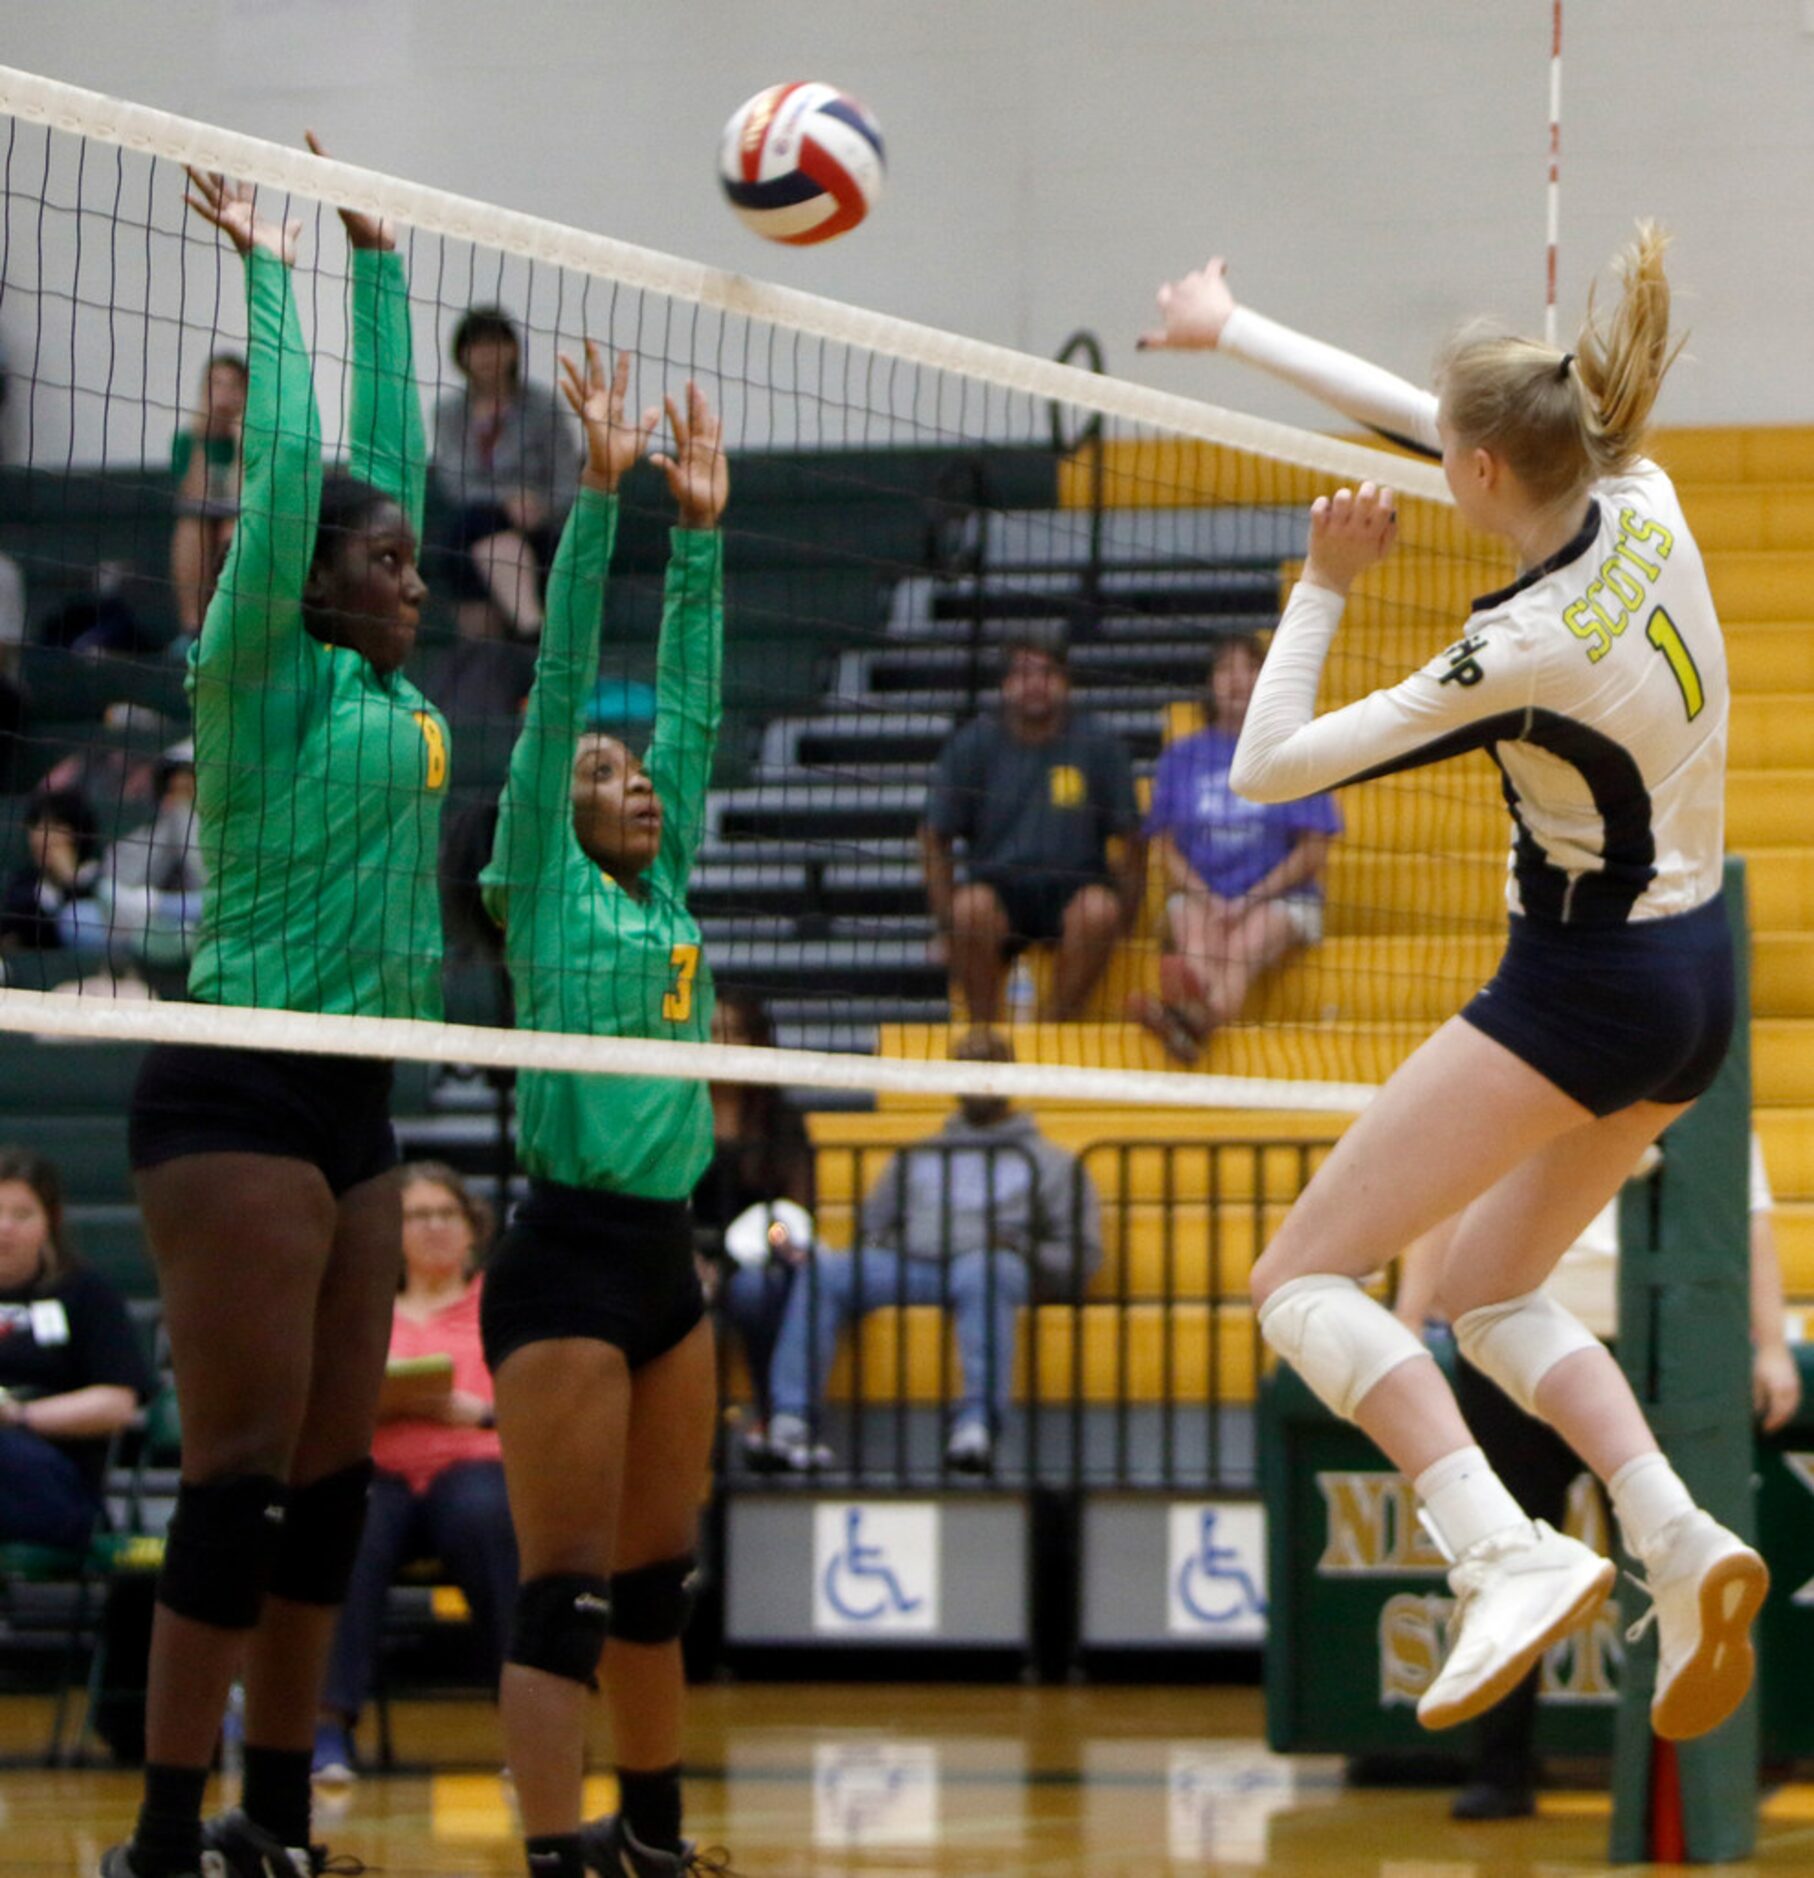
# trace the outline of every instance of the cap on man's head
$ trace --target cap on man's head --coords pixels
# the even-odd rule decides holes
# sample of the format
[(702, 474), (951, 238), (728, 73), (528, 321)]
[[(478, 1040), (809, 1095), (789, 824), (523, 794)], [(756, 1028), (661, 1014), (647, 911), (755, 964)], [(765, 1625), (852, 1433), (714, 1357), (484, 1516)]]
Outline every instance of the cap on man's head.
[(1030, 652), (1047, 660), (1062, 670), (1068, 666), (1068, 635), (1061, 621), (1017, 623), (1001, 640), (1001, 651), (1004, 671), (1018, 652)]

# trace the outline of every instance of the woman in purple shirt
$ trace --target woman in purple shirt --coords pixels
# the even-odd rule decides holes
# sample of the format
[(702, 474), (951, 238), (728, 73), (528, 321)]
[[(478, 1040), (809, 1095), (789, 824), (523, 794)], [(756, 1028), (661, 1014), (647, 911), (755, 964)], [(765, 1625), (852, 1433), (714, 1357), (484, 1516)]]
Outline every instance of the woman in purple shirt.
[(1160, 758), (1145, 832), (1154, 842), (1167, 886), (1159, 994), (1135, 993), (1128, 1013), (1156, 1034), (1175, 1060), (1194, 1065), (1213, 1030), (1238, 1017), (1253, 981), (1291, 952), (1319, 941), (1322, 929), (1321, 877), (1331, 842), (1343, 825), (1333, 797), (1324, 794), (1289, 803), (1263, 804), (1246, 801), (1229, 787), (1229, 770), (1265, 650), (1252, 635), (1231, 635), (1218, 642), (1209, 677), (1209, 726), (1169, 747)]

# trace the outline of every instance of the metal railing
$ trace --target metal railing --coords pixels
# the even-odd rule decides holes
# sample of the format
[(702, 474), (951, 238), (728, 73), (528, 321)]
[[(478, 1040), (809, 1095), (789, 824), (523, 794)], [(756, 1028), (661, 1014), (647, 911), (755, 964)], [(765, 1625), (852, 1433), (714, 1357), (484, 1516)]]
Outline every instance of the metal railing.
[[(740, 1488), (759, 1484), (919, 1489), (970, 1480), (1006, 1488), (1251, 1491), (1257, 1484), (1254, 1402), (1265, 1357), (1246, 1292), (1249, 1268), (1329, 1147), (1323, 1140), (1104, 1140), (1061, 1160), (1050, 1144), (931, 1136), (918, 1141), (820, 1147), (816, 1250), (763, 1279), (766, 1331), (737, 1306), (758, 1287), (741, 1273), (726, 1285), (726, 1400), (734, 1409), (723, 1474)], [(805, 1469), (743, 1438), (765, 1413), (806, 1414), (816, 1452)], [(955, 1429), (985, 1418), (988, 1456), (948, 1450)], [(760, 1370), (766, 1336), (776, 1340), (766, 1380)]]

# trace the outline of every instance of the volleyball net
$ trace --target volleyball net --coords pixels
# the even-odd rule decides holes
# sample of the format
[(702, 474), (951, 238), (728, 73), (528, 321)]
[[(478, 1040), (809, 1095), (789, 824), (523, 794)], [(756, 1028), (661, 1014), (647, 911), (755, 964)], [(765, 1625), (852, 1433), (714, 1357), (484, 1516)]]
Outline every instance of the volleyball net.
[[(811, 296), (1, 68), (6, 467), (0, 469), (0, 676), (0, 829), (8, 875), (0, 1029), (88, 1037), (246, 1044), (470, 1064), (696, 1076), (914, 1099), (984, 1091), (1045, 1100), (1347, 1111), (1490, 973), (1503, 920), (1503, 811), (1484, 757), (1369, 784), (1294, 820), (1255, 816), (1189, 745), (1215, 709), (1209, 672), (1225, 648), (1262, 646), (1299, 566), (1314, 496), (1370, 477), (1399, 489), (1400, 548), (1357, 589), (1325, 677), (1321, 709), (1394, 681), (1455, 639), (1471, 599), (1507, 570), (1458, 520), (1432, 466)], [(188, 168), (254, 184), (261, 216), (302, 225), (289, 281), (301, 343), (265, 370), (310, 373), (327, 465), (373, 461), (375, 409), (398, 425), (391, 467), (426, 486), (420, 565), (430, 590), (408, 674), (446, 721), (437, 865), (448, 1023), (249, 1008), (186, 996), (211, 859), (188, 804), (197, 760), (185, 655), (239, 529), (253, 444), (241, 363), (255, 347), (244, 262), (191, 208)], [(687, 894), (717, 991), (761, 1003), (779, 1049), (514, 1029), (480, 884), (550, 609), (546, 574), (579, 477), (580, 431), (556, 396), (557, 358), (591, 341), (631, 358), (633, 410), (697, 384), (723, 420), (732, 489), (723, 527), (723, 708)], [(626, 475), (585, 724), (643, 750), (658, 720), (673, 497), (648, 464)], [(1290, 895), (1284, 948), (1184, 1067), (1135, 1013), (1212, 978), (1267, 866), (1314, 833), (1320, 864)], [(393, 223), (422, 423), (413, 430), (397, 353), (361, 363), (362, 283), (338, 211)], [(989, 1010), (970, 1009), (934, 873), (956, 891), (986, 881), (1018, 946)], [(1003, 754), (1003, 674), (1028, 660), (1062, 694), (1063, 756), (1019, 770)], [(369, 896), (359, 928), (404, 971), (420, 942), (422, 882), (382, 872), (322, 887)], [(1058, 937), (1086, 887), (1113, 897), (1119, 924), (1106, 966), (1067, 1004)], [(245, 672), (233, 771), (295, 762), (255, 727), (308, 708), (263, 665)], [(947, 1061), (954, 1034), (980, 1017), (1012, 1035), (1017, 1062)], [(400, 816), (420, 777), (389, 786), (368, 769), (364, 812)], [(332, 812), (281, 772), (264, 789), (287, 816)], [(1177, 901), (1202, 889), (1221, 922), (1186, 945)], [(311, 521), (295, 490), (275, 488), (265, 523)], [(216, 866), (286, 866), (271, 840)], [(497, 353), (515, 350), (524, 394), (497, 389)], [(623, 985), (624, 1011), (663, 1004), (659, 987)], [(611, 970), (578, 945), (554, 970)]]

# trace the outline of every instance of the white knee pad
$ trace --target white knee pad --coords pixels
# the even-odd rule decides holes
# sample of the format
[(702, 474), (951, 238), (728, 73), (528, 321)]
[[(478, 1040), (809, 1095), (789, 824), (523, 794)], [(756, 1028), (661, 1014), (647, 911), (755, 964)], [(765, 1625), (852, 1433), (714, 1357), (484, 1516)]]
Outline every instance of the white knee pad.
[(1541, 1380), (1562, 1360), (1580, 1350), (1598, 1347), (1598, 1339), (1576, 1318), (1543, 1292), (1533, 1292), (1503, 1302), (1481, 1306), (1457, 1316), (1453, 1327), (1460, 1352), (1528, 1414), (1537, 1415), (1535, 1400)]
[(1259, 1312), (1260, 1329), (1267, 1343), (1296, 1370), (1320, 1400), (1336, 1414), (1350, 1421), (1360, 1402), (1383, 1377), (1406, 1360), (1425, 1354), (1424, 1346), (1414, 1333), (1345, 1276), (1310, 1275), (1288, 1281), (1273, 1293)]

